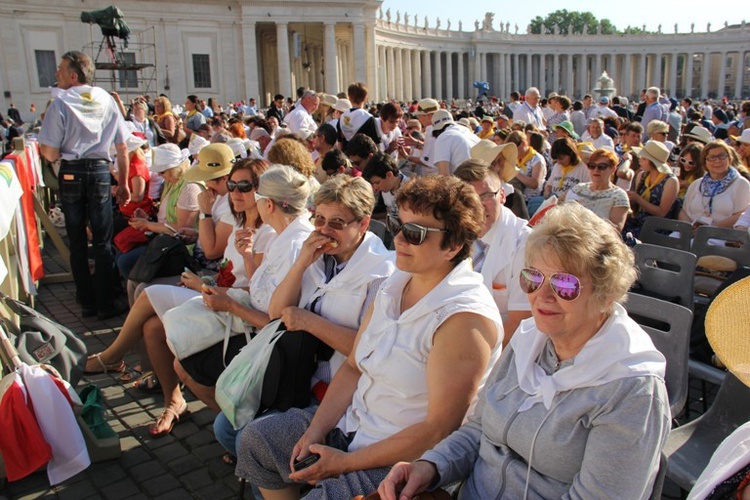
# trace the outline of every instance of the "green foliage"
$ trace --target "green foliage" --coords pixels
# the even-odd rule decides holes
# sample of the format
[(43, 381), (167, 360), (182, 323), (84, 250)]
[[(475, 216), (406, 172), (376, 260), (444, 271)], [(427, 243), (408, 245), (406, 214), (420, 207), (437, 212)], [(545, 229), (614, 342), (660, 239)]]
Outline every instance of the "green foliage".
[(625, 34), (636, 34), (645, 33), (644, 29), (629, 27), (622, 31), (618, 31), (615, 25), (608, 19), (599, 20), (590, 12), (585, 12), (569, 11), (565, 9), (561, 9), (549, 14), (544, 18), (538, 16), (531, 20), (531, 33), (537, 34), (541, 34), (543, 25), (545, 34), (553, 34), (555, 25), (558, 26), (560, 34), (579, 34), (583, 32), (584, 27), (586, 27), (586, 32), (592, 34), (598, 32), (600, 21), (601, 23), (601, 33), (606, 34), (622, 33)]

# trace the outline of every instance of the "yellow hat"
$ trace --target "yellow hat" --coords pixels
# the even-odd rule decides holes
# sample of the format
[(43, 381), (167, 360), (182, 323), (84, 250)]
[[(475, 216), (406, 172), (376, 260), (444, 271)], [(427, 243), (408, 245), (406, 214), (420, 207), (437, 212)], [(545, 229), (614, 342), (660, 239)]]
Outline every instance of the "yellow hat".
[(750, 315), (750, 277), (741, 280), (729, 286), (714, 299), (706, 314), (705, 325), (706, 335), (715, 353), (728, 370), (746, 385), (750, 387), (750, 323), (747, 319)]
[(225, 144), (221, 143), (215, 143), (207, 146), (200, 150), (198, 157), (198, 164), (193, 166), (186, 171), (184, 175), (186, 180), (193, 181), (205, 181), (219, 178), (228, 175), (235, 161), (235, 156), (231, 148)]

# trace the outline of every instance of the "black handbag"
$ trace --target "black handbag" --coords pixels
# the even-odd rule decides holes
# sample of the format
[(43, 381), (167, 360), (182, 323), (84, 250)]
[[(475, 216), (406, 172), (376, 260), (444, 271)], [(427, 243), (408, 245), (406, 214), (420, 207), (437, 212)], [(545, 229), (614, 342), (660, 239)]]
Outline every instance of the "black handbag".
[(20, 328), (16, 328), (14, 324), (8, 321), (3, 321), (4, 326), (11, 338), (21, 360), (29, 365), (46, 364), (53, 366), (63, 378), (73, 386), (77, 384), (83, 374), (87, 357), (87, 349), (84, 342), (79, 338), (68, 328), (50, 319), (28, 306), (4, 294), (0, 294), (3, 303), (12, 311), (20, 317)]
[(150, 241), (145, 252), (138, 260), (130, 272), (129, 279), (136, 282), (151, 282), (154, 278), (180, 275), (186, 267), (196, 273), (200, 270), (200, 265), (190, 253), (184, 241), (179, 237), (168, 234), (159, 234)]

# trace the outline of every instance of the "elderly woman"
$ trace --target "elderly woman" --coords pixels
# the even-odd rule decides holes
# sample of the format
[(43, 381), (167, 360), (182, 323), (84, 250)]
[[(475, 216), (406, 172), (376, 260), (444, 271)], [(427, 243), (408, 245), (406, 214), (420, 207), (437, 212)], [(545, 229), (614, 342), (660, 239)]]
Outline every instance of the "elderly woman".
[[(315, 386), (312, 391), (320, 400), (325, 388), (351, 351), (358, 328), (380, 285), (394, 270), (394, 258), (377, 236), (368, 231), (370, 216), (376, 204), (372, 189), (365, 179), (346, 176), (338, 176), (323, 184), (315, 195), (316, 211), (312, 219), (316, 228), (303, 245), (298, 258), (274, 293), (267, 312), (271, 318), (281, 318), (288, 330), (303, 330), (317, 337), (336, 351), (330, 360), (321, 362), (314, 378)], [(216, 419), (214, 426), (216, 438), (232, 455), (237, 456), (236, 443), (237, 433), (222, 412)]]
[(646, 499), (650, 495), (658, 467), (660, 452), (670, 429), (669, 405), (664, 381), (665, 361), (642, 329), (628, 315), (619, 303), (637, 276), (632, 255), (612, 226), (577, 204), (565, 204), (552, 209), (530, 235), (526, 247), (526, 268), (522, 272), (519, 283), (532, 304), (532, 318), (524, 321), (510, 340), (510, 346), (494, 369), (468, 422), (415, 462), (396, 465), (378, 489), (383, 499), (410, 498), (418, 493), (464, 479), (458, 499), (511, 498), (613, 498)]
[(717, 140), (706, 145), (701, 152), (701, 160), (707, 172), (700, 180), (691, 184), (686, 193), (683, 207), (679, 216), (680, 220), (692, 223), (694, 226), (703, 225), (731, 228), (735, 225), (739, 217), (750, 204), (750, 183), (740, 175), (737, 169), (731, 165), (732, 151), (724, 141)]
[[(478, 274), (471, 271), (470, 248), (483, 226), (483, 209), (472, 187), (453, 177), (426, 176), (409, 180), (398, 193), (399, 217), (390, 217), (390, 230), (395, 236), (397, 271), (382, 285), (360, 327), (347, 360), (337, 372), (319, 408), (295, 409), (252, 422), (243, 430), (236, 473), (260, 488), (265, 497), (297, 498), (302, 483), (316, 484), (306, 499), (347, 498), (373, 491), (393, 464), (408, 457), (416, 457), (458, 427), (475, 398), (475, 393), (499, 353), (503, 333), (496, 305)], [(320, 456), (316, 463), (290, 475), (295, 463), (314, 454)]]
[(167, 141), (154, 120), (147, 116), (148, 111), (148, 107), (145, 101), (141, 98), (135, 100), (132, 106), (132, 114), (130, 120), (136, 131), (144, 134), (151, 148), (152, 148)]
[(623, 230), (624, 234), (630, 233), (637, 238), (645, 220), (648, 216), (669, 217), (674, 211), (679, 187), (677, 179), (667, 163), (669, 156), (669, 149), (661, 142), (650, 140), (641, 148), (632, 148), (639, 158), (640, 170), (635, 179), (635, 190), (627, 191), (633, 213), (628, 218)]
[(172, 103), (165, 97), (163, 96), (158, 98), (154, 101), (155, 121), (159, 127), (167, 142), (178, 144), (184, 137), (179, 126), (179, 120), (172, 111)]
[(573, 187), (566, 195), (565, 201), (575, 201), (592, 211), (601, 218), (610, 222), (620, 231), (623, 229), (630, 206), (629, 200), (626, 192), (610, 182), (619, 162), (617, 154), (612, 150), (600, 148), (592, 153), (587, 164), (591, 179), (589, 183), (581, 183)]

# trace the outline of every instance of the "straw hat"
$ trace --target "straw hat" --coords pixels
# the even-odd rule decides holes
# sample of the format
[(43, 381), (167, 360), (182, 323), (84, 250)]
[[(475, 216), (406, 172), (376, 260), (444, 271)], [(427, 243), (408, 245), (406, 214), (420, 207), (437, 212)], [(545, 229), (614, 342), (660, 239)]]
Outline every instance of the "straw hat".
[(588, 162), (591, 156), (596, 149), (593, 144), (594, 143), (588, 142), (583, 142), (576, 145), (577, 149), (581, 157), (584, 162)]
[(508, 143), (497, 145), (492, 141), (484, 138), (471, 148), (471, 158), (485, 162), (489, 166), (501, 154), (502, 164), (499, 169), (501, 180), (507, 182), (514, 178), (519, 171), (516, 166), (518, 159), (518, 151), (516, 145), (512, 143)]
[(470, 123), (468, 119), (468, 118), (465, 117), (458, 119), (457, 123), (466, 127), (467, 129), (471, 130)]
[(215, 143), (207, 146), (201, 150), (198, 156), (198, 164), (193, 166), (186, 171), (185, 178), (190, 181), (205, 181), (219, 178), (229, 174), (233, 165), (235, 157), (231, 148), (225, 144), (219, 143)]
[(713, 140), (713, 138), (709, 130), (701, 126), (697, 126), (692, 128), (688, 133), (684, 134), (684, 137), (691, 138), (696, 140), (704, 144), (707, 144)]
[(747, 320), (750, 315), (750, 277), (741, 280), (729, 286), (714, 299), (706, 314), (705, 325), (706, 335), (715, 353), (728, 370), (746, 385), (750, 386), (750, 324)]
[(153, 155), (153, 160), (151, 169), (153, 172), (160, 173), (178, 166), (188, 159), (189, 153), (188, 149), (180, 149), (176, 144), (166, 143), (152, 149)]
[(338, 99), (334, 105), (333, 104), (333, 109), (337, 111), (344, 112), (345, 112), (349, 111), (352, 107), (352, 106), (351, 102), (347, 99)]
[(667, 174), (673, 171), (671, 169), (666, 163), (670, 153), (668, 148), (662, 143), (657, 141), (650, 140), (641, 148), (632, 147), (632, 149), (639, 158), (645, 158), (651, 161), (659, 172)]
[(321, 98), (320, 99), (320, 106), (324, 106), (334, 107), (338, 100), (336, 96), (329, 94), (322, 94)]

